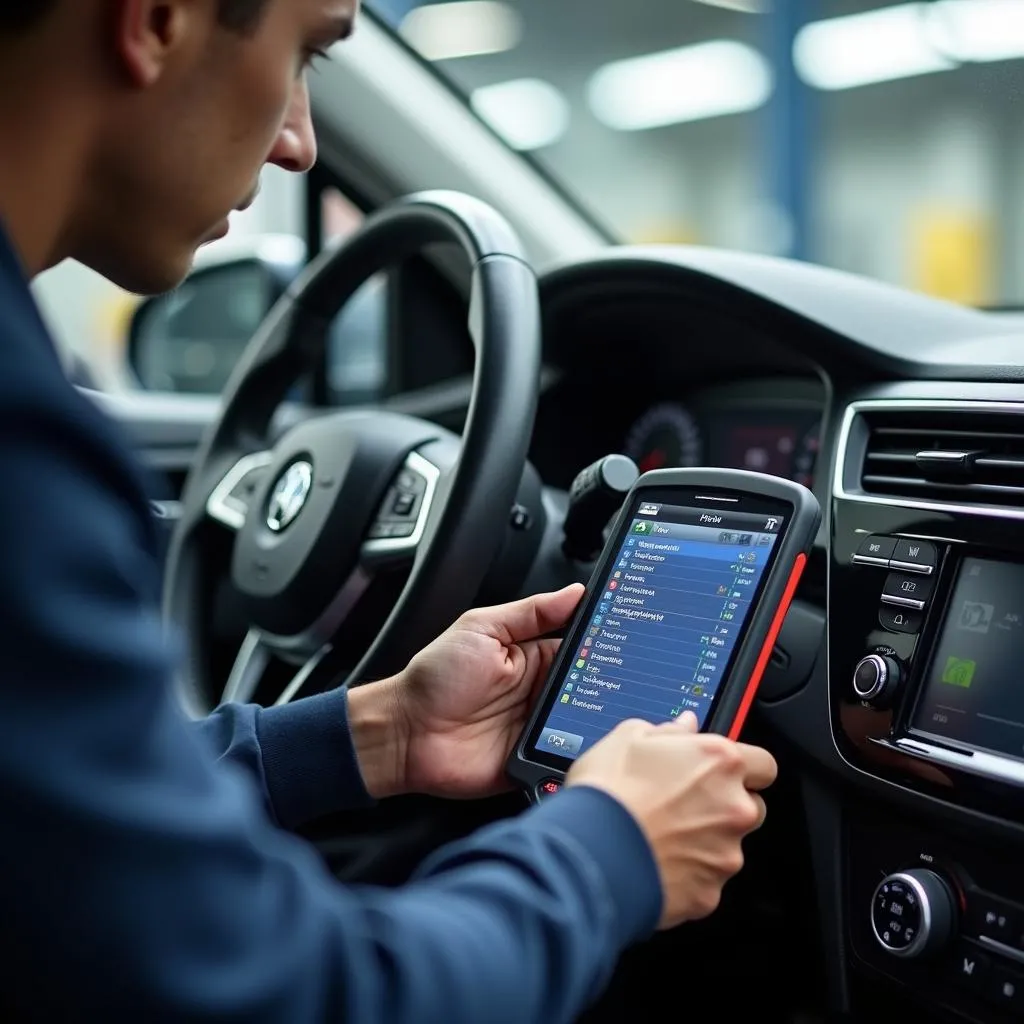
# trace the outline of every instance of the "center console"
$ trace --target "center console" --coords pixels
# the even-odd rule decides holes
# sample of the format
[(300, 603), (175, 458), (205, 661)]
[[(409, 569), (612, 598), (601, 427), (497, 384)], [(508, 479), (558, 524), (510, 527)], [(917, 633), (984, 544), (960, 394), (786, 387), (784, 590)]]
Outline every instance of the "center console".
[[(878, 401), (855, 402), (846, 412), (839, 438), (830, 531), (828, 659), (830, 723), (836, 748), (850, 768), (921, 799), (901, 802), (910, 813), (854, 803), (844, 818), (845, 929), (854, 971), (904, 989), (941, 1016), (984, 1023), (1024, 1019), (1024, 849), (1016, 844), (1024, 814), (1024, 406), (962, 401)], [(943, 814), (942, 808), (973, 813), (996, 830), (965, 831), (963, 815)]]

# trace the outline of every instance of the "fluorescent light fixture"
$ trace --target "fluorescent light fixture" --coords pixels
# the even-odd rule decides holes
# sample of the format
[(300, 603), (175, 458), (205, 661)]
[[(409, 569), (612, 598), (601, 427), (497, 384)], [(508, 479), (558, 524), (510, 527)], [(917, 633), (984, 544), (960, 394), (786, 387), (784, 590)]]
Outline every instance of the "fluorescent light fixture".
[(538, 79), (524, 78), (477, 88), (470, 96), (471, 108), (516, 150), (532, 150), (553, 144), (566, 133), (570, 120), (570, 108), (568, 100), (553, 85)]
[(594, 115), (607, 126), (622, 131), (643, 130), (755, 110), (770, 98), (773, 88), (773, 74), (768, 61), (755, 49), (739, 42), (720, 40), (612, 62), (599, 69), (593, 76), (588, 87), (589, 102)]
[(927, 31), (929, 40), (938, 51), (955, 60), (963, 62), (986, 62), (1024, 58), (1024, 3), (1019, 0), (938, 0), (929, 6)]
[(810, 23), (799, 32), (794, 44), (794, 62), (800, 76), (811, 85), (824, 90), (839, 90), (948, 70), (958, 66), (954, 60), (935, 48), (929, 40), (928, 3), (907, 3), (862, 13)]
[(769, 0), (694, 0), (708, 6), (713, 6), (745, 13), (761, 14), (766, 13), (769, 7)]
[(520, 13), (507, 3), (496, 0), (459, 0), (459, 2), (429, 4), (415, 8), (403, 19), (399, 29), (400, 35), (427, 60), (437, 61), (503, 52), (515, 48), (521, 40), (522, 30)]

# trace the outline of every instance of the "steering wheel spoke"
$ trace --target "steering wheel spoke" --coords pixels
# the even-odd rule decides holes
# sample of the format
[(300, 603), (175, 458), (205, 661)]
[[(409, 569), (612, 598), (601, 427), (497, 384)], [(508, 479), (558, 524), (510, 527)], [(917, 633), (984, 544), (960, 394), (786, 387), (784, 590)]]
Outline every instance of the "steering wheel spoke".
[(235, 532), (243, 527), (253, 500), (273, 461), (273, 454), (269, 451), (261, 451), (246, 455), (239, 459), (212, 491), (206, 503), (206, 512), (210, 518)]
[(304, 661), (273, 701), (266, 698), (264, 682), (272, 665), (281, 653), (259, 630), (250, 629), (240, 647), (221, 697), (221, 703), (251, 703), (262, 697), (265, 704), (279, 706), (288, 703), (325, 668), (325, 660), (331, 651), (331, 644), (324, 644)]

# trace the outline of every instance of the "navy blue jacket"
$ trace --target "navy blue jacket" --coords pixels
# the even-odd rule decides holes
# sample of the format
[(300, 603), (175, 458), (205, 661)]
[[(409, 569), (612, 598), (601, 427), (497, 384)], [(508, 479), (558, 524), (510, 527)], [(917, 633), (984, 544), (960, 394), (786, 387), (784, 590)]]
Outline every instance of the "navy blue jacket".
[(662, 899), (651, 851), (633, 819), (611, 797), (581, 786), (434, 854), (412, 883), (396, 891), (338, 885), (313, 849), (286, 829), (330, 811), (368, 803), (346, 721), (346, 695), (340, 690), (275, 709), (228, 705), (198, 724), (183, 714), (173, 689), (174, 655), (158, 612), (159, 546), (138, 475), (114, 426), (67, 381), (15, 255), (0, 234), (0, 890), (0, 946), (3, 950), (1, 1019), (280, 1022), (554, 1023), (571, 1020), (597, 992), (625, 946), (653, 931)]

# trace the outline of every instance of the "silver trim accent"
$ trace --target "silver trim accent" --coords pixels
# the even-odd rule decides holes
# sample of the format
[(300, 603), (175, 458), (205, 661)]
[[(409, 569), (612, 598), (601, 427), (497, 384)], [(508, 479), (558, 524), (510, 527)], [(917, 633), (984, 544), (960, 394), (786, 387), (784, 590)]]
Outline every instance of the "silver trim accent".
[(915, 610), (923, 610), (926, 606), (926, 602), (921, 600), (883, 594), (881, 596), (881, 603), (894, 606), (903, 607)]
[(371, 558), (382, 555), (390, 556), (414, 553), (422, 539), (441, 473), (440, 469), (417, 452), (413, 451), (406, 458), (403, 468), (419, 474), (425, 479), (426, 484), (413, 532), (410, 536), (399, 538), (379, 538), (366, 540), (362, 546), (362, 556)]
[(898, 570), (925, 575), (932, 575), (934, 571), (934, 566), (917, 563), (913, 563), (890, 560), (888, 564), (891, 569)]
[(977, 941), (992, 951), (1014, 960), (1019, 963), (1024, 963), (1024, 951), (1008, 946), (996, 940), (984, 935), (977, 936)]
[[(852, 688), (855, 694), (863, 701), (869, 701), (877, 697), (884, 692), (890, 681), (888, 667), (884, 658), (877, 654), (870, 654), (861, 659), (854, 668)], [(858, 688), (857, 677), (860, 667), (866, 663), (871, 663), (876, 669), (876, 681), (866, 692)]]
[(1009, 413), (1024, 416), (1024, 403), (959, 400), (872, 399), (849, 403), (844, 413), (837, 441), (833, 482), (833, 497), (862, 503), (949, 513), (961, 513), (1001, 519), (1024, 520), (1024, 509), (1006, 507), (917, 500), (910, 497), (892, 497), (869, 495), (859, 491), (848, 491), (844, 485), (850, 436), (857, 417), (866, 412), (877, 411), (946, 412), (962, 410), (980, 412)]
[(945, 767), (952, 768), (971, 774), (1024, 788), (1024, 763), (994, 754), (974, 749), (964, 753), (931, 744), (917, 737), (900, 738), (890, 741), (875, 741), (901, 753)]
[(313, 671), (332, 648), (330, 644), (326, 644), (314, 654), (296, 674), (277, 699), (272, 706), (281, 706), (290, 702), (297, 694)]
[(211, 518), (236, 531), (243, 527), (248, 510), (248, 506), (231, 497), (231, 492), (246, 476), (255, 471), (269, 466), (273, 460), (273, 455), (269, 450), (244, 456), (232, 467), (211, 493), (206, 504), (206, 511)]
[(890, 560), (866, 555), (855, 554), (852, 559), (853, 563), (888, 568), (890, 567)]
[(270, 659), (270, 653), (262, 639), (262, 635), (258, 630), (250, 629), (240, 647), (222, 694), (222, 703), (246, 703), (251, 701)]
[[(911, 958), (919, 954), (930, 936), (933, 922), (932, 915), (931, 899), (923, 885), (911, 874), (904, 872), (897, 872), (886, 877), (876, 888), (872, 896), (871, 915), (871, 928), (877, 942), (887, 953), (902, 958)], [(899, 880), (912, 889), (918, 899), (921, 909), (921, 923), (917, 933), (905, 949), (896, 949), (884, 941), (877, 929), (874, 917), (875, 901), (884, 886)]]

